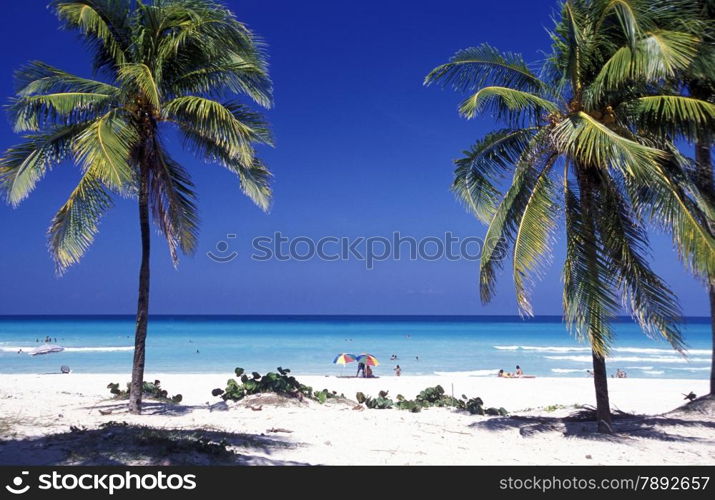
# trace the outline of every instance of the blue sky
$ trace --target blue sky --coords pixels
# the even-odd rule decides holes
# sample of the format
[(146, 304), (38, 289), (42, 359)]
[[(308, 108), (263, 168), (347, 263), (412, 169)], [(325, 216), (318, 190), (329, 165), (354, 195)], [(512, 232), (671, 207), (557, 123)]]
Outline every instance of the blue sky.
[[(396, 231), (419, 238), (451, 232), (460, 237), (484, 235), (485, 228), (466, 213), (449, 191), (453, 168), (451, 161), (495, 124), (487, 118), (466, 122), (455, 111), (461, 96), (451, 91), (421, 86), (425, 74), (461, 48), (487, 42), (502, 49), (522, 52), (528, 60), (538, 62), (547, 48), (547, 30), (555, 4), (552, 0), (494, 2), (366, 0), (360, 2), (233, 0), (227, 2), (237, 15), (268, 43), (276, 106), (267, 113), (276, 137), (276, 147), (262, 149), (262, 156), (275, 174), (274, 203), (270, 214), (264, 214), (241, 195), (236, 180), (220, 167), (198, 163), (192, 155), (174, 148), (174, 156), (190, 169), (199, 192), (202, 226), (199, 251), (173, 270), (163, 241), (153, 238), (151, 313), (179, 314), (517, 314), (508, 265), (501, 277), (499, 294), (489, 306), (478, 302), (476, 263), (468, 261), (384, 261), (368, 271), (360, 261), (257, 262), (250, 259), (250, 239), (279, 231), (288, 236), (387, 236)], [(139, 255), (137, 211), (134, 201), (121, 199), (102, 223), (99, 237), (80, 265), (58, 279), (46, 249), (45, 231), (55, 210), (63, 203), (78, 178), (78, 168), (69, 163), (56, 167), (18, 209), (0, 205), (2, 240), (0, 314), (37, 314), (132, 313), (135, 309)], [(89, 77), (89, 57), (74, 34), (62, 31), (43, 1), (4, 4), (0, 44), (0, 97), (12, 95), (12, 71), (28, 60), (36, 59)], [(653, 236), (653, 264), (679, 295), (686, 315), (708, 315), (704, 288), (683, 271), (668, 237)], [(537, 287), (534, 300), (536, 314), (561, 314), (561, 246), (556, 246), (553, 266)], [(215, 264), (205, 254), (225, 239), (240, 256), (228, 264)], [(0, 149), (18, 142), (6, 119), (0, 122)], [(227, 233), (238, 234), (236, 240), (226, 240)]]

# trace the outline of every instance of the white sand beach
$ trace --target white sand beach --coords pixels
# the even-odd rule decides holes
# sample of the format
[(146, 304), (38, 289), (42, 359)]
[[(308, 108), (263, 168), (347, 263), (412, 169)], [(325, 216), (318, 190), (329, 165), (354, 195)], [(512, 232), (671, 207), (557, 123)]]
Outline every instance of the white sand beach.
[(704, 411), (672, 411), (684, 403), (684, 393), (706, 394), (708, 385), (706, 380), (647, 379), (608, 379), (612, 407), (637, 416), (615, 420), (616, 434), (604, 437), (594, 433), (594, 423), (563, 419), (577, 410), (576, 405), (594, 405), (593, 382), (588, 378), (505, 379), (458, 376), (411, 376), (364, 379), (311, 376), (296, 377), (316, 389), (329, 388), (354, 401), (357, 390), (373, 396), (385, 389), (393, 399), (398, 393), (412, 399), (423, 388), (440, 384), (448, 394), (482, 397), (486, 406), (505, 407), (510, 413), (509, 417), (476, 416), (446, 408), (428, 408), (417, 414), (399, 410), (355, 409), (355, 403), (330, 401), (323, 405), (313, 401), (286, 400), (269, 395), (252, 396), (238, 403), (229, 403), (227, 411), (211, 411), (209, 405), (222, 400), (211, 395), (211, 389), (225, 387), (229, 374), (147, 374), (146, 381), (157, 379), (170, 394), (181, 393), (184, 401), (177, 406), (148, 402), (144, 416), (128, 415), (125, 402), (109, 399), (108, 382), (128, 382), (129, 375), (75, 373), (67, 375), (0, 375), (0, 464), (113, 463), (214, 463), (206, 454), (177, 452), (167, 455), (152, 452), (149, 448), (112, 446), (112, 440), (137, 438), (124, 434), (139, 426), (193, 435), (201, 434), (210, 442), (224, 442), (232, 453), (229, 463), (255, 464), (701, 464), (715, 464), (715, 421), (710, 404)]

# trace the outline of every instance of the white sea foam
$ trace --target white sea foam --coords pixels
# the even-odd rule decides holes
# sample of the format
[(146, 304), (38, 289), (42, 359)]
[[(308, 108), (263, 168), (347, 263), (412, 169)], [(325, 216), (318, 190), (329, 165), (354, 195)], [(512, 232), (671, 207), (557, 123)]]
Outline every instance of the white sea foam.
[[(646, 348), (636, 348), (624, 347), (622, 348), (614, 348), (613, 350), (616, 352), (628, 353), (649, 354), (673, 354), (674, 350), (670, 349)], [(691, 349), (685, 351), (689, 355), (710, 355), (711, 351), (707, 349)]]
[(664, 373), (664, 371), (660, 370), (644, 370), (643, 372), (648, 374), (655, 375), (659, 375)]
[(551, 346), (519, 346), (513, 345), (511, 346), (494, 346), (492, 347), (498, 350), (520, 350), (542, 352), (590, 352), (590, 348), (580, 347)]
[[(497, 345), (492, 347), (498, 350), (504, 350), (513, 351), (518, 350), (555, 353), (582, 352), (589, 352), (592, 350), (588, 347), (549, 346), (532, 346), (510, 345)], [(614, 352), (636, 354), (646, 354), (669, 355), (674, 353), (673, 349), (650, 348), (621, 347), (612, 349)], [(710, 355), (711, 351), (707, 349), (693, 349), (687, 350), (687, 354), (692, 355)]]
[(127, 351), (131, 351), (135, 348), (131, 346), (123, 346), (119, 347), (69, 347), (65, 348), (65, 351), (74, 352), (112, 352)]
[[(133, 346), (119, 346), (115, 347), (65, 347), (64, 352), (108, 352), (129, 351), (133, 350)], [(38, 347), (38, 345), (30, 345), (28, 346), (4, 346), (0, 347), (0, 352), (12, 352), (17, 353), (20, 349), (24, 352), (28, 352)], [(45, 344), (40, 344), (41, 346)]]
[(653, 370), (653, 367), (651, 366), (626, 366), (625, 369), (636, 370), (641, 370), (645, 371), (649, 370)]
[(552, 368), (551, 371), (555, 373), (578, 373), (576, 372), (582, 373), (586, 373), (586, 369), (568, 369), (556, 368)]
[(465, 376), (476, 377), (497, 376), (499, 369), (482, 369), (484, 370), (463, 371), (445, 372), (439, 371), (435, 371), (434, 374), (440, 376)]
[(712, 368), (708, 367), (676, 367), (672, 369), (675, 370), (690, 371), (694, 372), (701, 371), (708, 371)]
[[(703, 362), (711, 361), (706, 358), (687, 358), (672, 356), (654, 356), (650, 357), (628, 356), (616, 356), (606, 358), (610, 362), (637, 362), (660, 363), (680, 363)], [(564, 360), (577, 362), (592, 363), (592, 356), (545, 356), (546, 359), (559, 360)]]

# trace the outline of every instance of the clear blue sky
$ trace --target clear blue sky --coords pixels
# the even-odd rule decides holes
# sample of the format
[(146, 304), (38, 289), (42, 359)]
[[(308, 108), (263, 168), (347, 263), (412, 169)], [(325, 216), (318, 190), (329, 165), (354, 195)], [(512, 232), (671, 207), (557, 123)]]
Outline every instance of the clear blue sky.
[[(202, 223), (199, 252), (172, 269), (164, 242), (154, 238), (151, 312), (167, 314), (516, 314), (509, 266), (501, 276), (500, 292), (493, 303), (484, 307), (478, 301), (476, 264), (468, 261), (387, 261), (367, 272), (363, 262), (257, 262), (249, 260), (251, 238), (280, 231), (289, 236), (388, 236), (394, 231), (418, 237), (443, 235), (448, 230), (461, 237), (484, 235), (484, 227), (466, 213), (449, 191), (453, 168), (450, 161), (493, 125), (488, 118), (465, 122), (455, 112), (460, 96), (451, 91), (422, 87), (423, 75), (461, 48), (486, 42), (506, 50), (522, 52), (529, 61), (538, 61), (549, 43), (546, 33), (555, 4), (552, 0), (473, 1), (365, 0), (359, 2), (264, 0), (228, 1), (235, 13), (269, 44), (271, 71), (275, 86), (275, 107), (268, 114), (277, 139), (275, 148), (261, 152), (275, 175), (275, 199), (271, 214), (262, 213), (240, 194), (236, 180), (220, 167), (198, 163), (190, 154), (174, 154), (191, 170), (199, 192)], [(0, 205), (0, 224), (2, 228), (0, 314), (33, 314), (132, 313), (135, 309), (139, 255), (138, 213), (133, 201), (120, 200), (103, 222), (99, 237), (82, 262), (61, 278), (55, 277), (44, 234), (55, 210), (62, 204), (78, 178), (78, 168), (68, 163), (56, 167), (18, 209)], [(74, 34), (58, 30), (57, 20), (41, 1), (5, 3), (0, 38), (0, 97), (12, 95), (12, 70), (34, 58), (89, 77), (89, 58)], [(687, 315), (708, 315), (703, 287), (683, 272), (668, 238), (654, 237), (654, 265), (677, 291)], [(555, 249), (555, 265), (535, 291), (536, 314), (561, 314), (560, 249)], [(239, 234), (230, 245), (241, 253), (238, 259), (221, 266), (204, 255), (229, 233)], [(18, 142), (6, 120), (0, 121), (0, 149)]]

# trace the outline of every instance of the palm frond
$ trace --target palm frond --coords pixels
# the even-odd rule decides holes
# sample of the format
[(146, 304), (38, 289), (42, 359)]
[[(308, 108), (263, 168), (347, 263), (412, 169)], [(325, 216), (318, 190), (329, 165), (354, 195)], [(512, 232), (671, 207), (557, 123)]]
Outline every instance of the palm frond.
[(643, 145), (620, 135), (584, 112), (579, 112), (563, 120), (554, 127), (552, 134), (554, 142), (562, 153), (567, 155), (583, 165), (605, 168), (612, 166), (624, 171), (629, 175), (634, 175), (636, 170), (644, 171), (664, 157), (665, 153), (657, 149)]
[(13, 99), (8, 109), (10, 117), (15, 132), (36, 131), (58, 124), (68, 125), (74, 122), (92, 119), (113, 106), (115, 95), (84, 92), (62, 92), (57, 93), (27, 96)]
[(184, 168), (170, 157), (158, 141), (154, 141), (152, 155), (155, 161), (150, 173), (149, 185), (150, 203), (154, 219), (168, 242), (170, 254), (175, 266), (178, 262), (177, 248), (185, 254), (191, 254), (195, 251), (197, 244), (199, 220), (195, 202), (196, 196), (193, 183), (188, 173)]
[(189, 127), (182, 127), (182, 131), (187, 144), (202, 161), (215, 162), (236, 174), (239, 178), (242, 191), (258, 206), (265, 211), (269, 209), (271, 198), (271, 189), (270, 185), (271, 175), (266, 166), (251, 152), (250, 163), (244, 162), (242, 158), (235, 156), (221, 144), (215, 142), (211, 136), (206, 136)]
[(615, 91), (633, 82), (657, 83), (664, 79), (673, 77), (677, 71), (686, 69), (693, 61), (698, 52), (700, 41), (698, 37), (687, 33), (664, 30), (658, 30), (647, 33), (636, 44), (635, 49), (625, 46), (620, 48), (606, 61), (586, 92), (585, 98), (589, 106), (598, 106), (606, 92)]
[(547, 89), (547, 85), (538, 78), (528, 67), (521, 55), (508, 52), (502, 52), (485, 43), (477, 47), (473, 47), (458, 51), (448, 62), (433, 69), (426, 77), (424, 83), (428, 85), (435, 83), (452, 86), (459, 91), (474, 91), (485, 86), (495, 85), (530, 92), (539, 92)]
[(456, 166), (452, 190), (456, 195), (478, 219), (485, 223), (489, 222), (493, 216), (496, 209), (499, 193), (494, 184), (504, 173), (508, 168), (515, 165), (524, 152), (538, 128), (526, 128), (524, 129), (505, 129), (488, 134), (482, 139), (472, 146), (470, 150), (463, 152), (463, 157), (455, 161)]
[(530, 292), (535, 280), (541, 277), (544, 269), (551, 261), (550, 252), (557, 223), (556, 186), (549, 177), (553, 165), (558, 158), (557, 154), (552, 153), (545, 161), (545, 165), (535, 181), (532, 191), (521, 212), (514, 242), (513, 259), (513, 279), (515, 287), (518, 306), (523, 314), (533, 316), (533, 311), (530, 298)]
[(82, 164), (85, 172), (92, 170), (94, 176), (106, 186), (121, 193), (131, 192), (136, 186), (136, 174), (132, 166), (132, 153), (138, 140), (138, 134), (132, 123), (118, 111), (113, 110), (92, 123), (78, 136), (76, 141), (73, 145), (73, 151), (78, 162)]
[(216, 101), (196, 96), (186, 96), (174, 99), (166, 103), (163, 110), (168, 120), (176, 122), (183, 129), (188, 129), (201, 136), (209, 139), (221, 147), (232, 157), (238, 158), (242, 163), (251, 165), (253, 156), (253, 143), (271, 143), (271, 138), (266, 124), (261, 116), (236, 103), (230, 103), (222, 104)]
[(503, 262), (510, 246), (514, 241), (518, 228), (519, 221), (526, 205), (531, 197), (535, 185), (545, 167), (538, 168), (544, 145), (540, 143), (545, 134), (542, 132), (535, 135), (521, 156), (511, 184), (494, 214), (490, 222), (484, 239), (484, 243), (480, 260), (480, 295), (483, 303), (488, 303), (494, 295), (497, 273), (503, 266)]
[(9, 148), (0, 160), (0, 188), (4, 193), (8, 202), (15, 207), (28, 196), (38, 182), (52, 166), (59, 163), (71, 153), (72, 144), (87, 126), (86, 122), (73, 125), (55, 128), (45, 133), (26, 136), (26, 141), (19, 145)]
[(56, 265), (56, 269), (59, 274), (64, 273), (67, 268), (78, 262), (92, 243), (98, 231), (99, 221), (104, 214), (113, 204), (98, 175), (98, 165), (92, 165), (84, 174), (77, 186), (72, 192), (67, 201), (54, 216), (48, 231), (49, 240), (48, 247)]
[(265, 70), (253, 63), (234, 55), (229, 61), (216, 60), (208, 62), (202, 66), (168, 78), (165, 73), (164, 87), (166, 94), (174, 96), (189, 94), (202, 94), (210, 96), (220, 95), (226, 89), (232, 92), (245, 94), (261, 105), (268, 108), (272, 103), (272, 85)]
[(626, 102), (622, 106), (636, 126), (651, 133), (665, 137), (682, 137), (693, 140), (697, 139), (702, 130), (715, 130), (715, 104), (691, 97), (675, 95), (656, 95), (642, 97)]
[(116, 67), (127, 62), (127, 54), (130, 44), (130, 0), (53, 0), (50, 4), (55, 10), (59, 18), (64, 24), (66, 28), (80, 30), (89, 41), (96, 41), (98, 52), (95, 62), (97, 68), (105, 66)]
[(95, 94), (114, 95), (119, 94), (119, 87), (103, 82), (74, 75), (40, 61), (32, 61), (15, 72), (14, 76), (17, 95), (21, 97), (25, 97), (37, 94), (44, 94), (74, 92)]
[(564, 318), (568, 327), (579, 340), (588, 340), (594, 352), (603, 357), (607, 355), (614, 336), (610, 322), (616, 317), (620, 310), (615, 280), (607, 260), (603, 254), (601, 245), (596, 236), (591, 216), (594, 212), (590, 207), (582, 206), (582, 201), (575, 194), (567, 181), (565, 190), (566, 208), (566, 256), (563, 269), (564, 290), (563, 297)]
[[(712, 220), (713, 207), (701, 197), (692, 198), (689, 194), (697, 194), (697, 189), (681, 173), (680, 169), (667, 169), (661, 161), (648, 173), (643, 174), (651, 176), (647, 192), (651, 218), (672, 234), (681, 258), (691, 272), (699, 276), (707, 277), (715, 274), (715, 239), (708, 229), (708, 222)], [(643, 185), (643, 181), (639, 179), (638, 184)]]
[(682, 319), (678, 302), (676, 297), (659, 276), (654, 273), (648, 264), (644, 254), (649, 245), (646, 229), (632, 217), (633, 210), (622, 197), (614, 182), (605, 176), (601, 195), (599, 199), (598, 215), (595, 219), (602, 237), (604, 250), (609, 256), (611, 267), (611, 274), (617, 277), (617, 283), (621, 292), (623, 305), (648, 335), (665, 339), (677, 350), (682, 351), (685, 346), (678, 324)]
[(138, 90), (140, 94), (146, 96), (147, 100), (155, 109), (159, 109), (161, 100), (160, 93), (150, 68), (146, 65), (142, 63), (128, 63), (119, 67), (118, 74), (118, 79), (122, 84), (132, 86)]
[(533, 123), (546, 113), (558, 111), (558, 106), (548, 100), (531, 93), (504, 87), (491, 86), (482, 88), (461, 103), (459, 110), (462, 115), (470, 119), (486, 109), (492, 112), (497, 118), (515, 126), (528, 122)]

